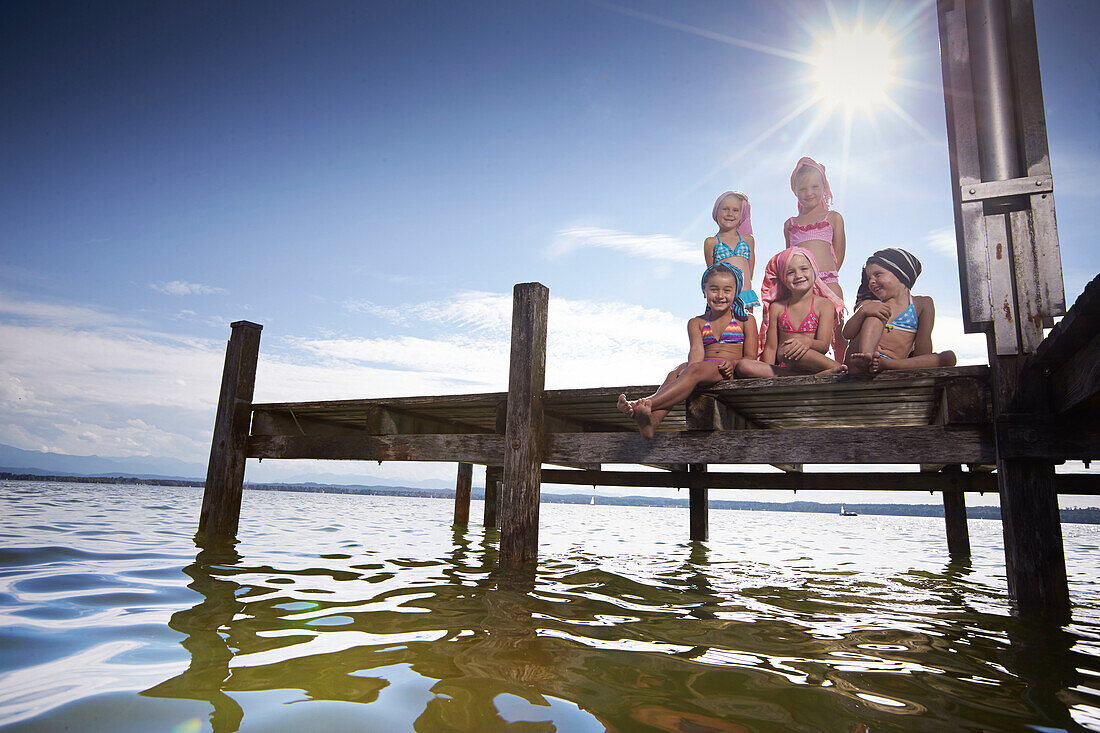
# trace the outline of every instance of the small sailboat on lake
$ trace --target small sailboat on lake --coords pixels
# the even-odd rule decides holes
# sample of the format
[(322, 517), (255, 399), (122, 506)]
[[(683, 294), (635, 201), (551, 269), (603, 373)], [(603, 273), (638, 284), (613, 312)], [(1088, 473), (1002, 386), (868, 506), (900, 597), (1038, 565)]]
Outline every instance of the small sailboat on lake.
[(843, 504), (840, 511), (840, 516), (858, 516), (858, 513), (846, 511), (846, 510)]

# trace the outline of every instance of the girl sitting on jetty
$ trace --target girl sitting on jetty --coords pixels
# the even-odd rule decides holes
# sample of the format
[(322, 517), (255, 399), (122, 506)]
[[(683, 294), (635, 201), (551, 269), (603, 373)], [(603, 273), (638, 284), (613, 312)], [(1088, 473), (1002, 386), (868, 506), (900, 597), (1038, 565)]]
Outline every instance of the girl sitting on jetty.
[(763, 346), (760, 360), (742, 359), (736, 366), (736, 376), (741, 377), (766, 377), (813, 373), (843, 373), (846, 368), (826, 355), (844, 307), (838, 296), (820, 280), (813, 252), (805, 248), (793, 246), (772, 257), (765, 269), (761, 292), (764, 304), (759, 338)]
[(952, 351), (933, 353), (931, 335), (935, 318), (933, 298), (925, 296), (913, 296), (910, 291), (922, 269), (921, 263), (911, 254), (899, 248), (888, 248), (876, 252), (868, 259), (863, 271), (862, 280), (856, 299), (856, 310), (844, 327), (844, 336), (852, 340), (847, 361), (849, 371), (853, 373), (875, 373), (886, 370), (955, 366), (956, 358)]
[(740, 297), (743, 283), (740, 269), (721, 262), (708, 268), (702, 277), (702, 288), (707, 300), (707, 309), (703, 315), (691, 318), (687, 325), (689, 344), (688, 360), (671, 371), (655, 394), (630, 401), (621, 393), (618, 399), (618, 409), (635, 420), (642, 436), (648, 439), (653, 437), (656, 428), (667, 414), (670, 408), (688, 398), (697, 387), (706, 387), (732, 377), (736, 363), (745, 356), (757, 354), (758, 338), (756, 322), (753, 316), (746, 313), (744, 304)]
[(736, 191), (726, 191), (720, 195), (713, 206), (712, 217), (719, 226), (719, 230), (716, 235), (706, 238), (704, 242), (704, 256), (708, 267), (721, 263), (726, 263), (741, 270), (744, 288), (741, 297), (746, 309), (750, 309), (761, 304), (759, 298), (752, 288), (752, 282), (755, 266), (755, 243), (752, 233), (750, 204), (746, 195)]

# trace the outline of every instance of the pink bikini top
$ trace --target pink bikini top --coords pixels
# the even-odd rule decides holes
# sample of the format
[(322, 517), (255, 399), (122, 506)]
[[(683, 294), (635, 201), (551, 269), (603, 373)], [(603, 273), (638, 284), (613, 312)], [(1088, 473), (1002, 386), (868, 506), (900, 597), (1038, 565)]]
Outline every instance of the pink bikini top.
[[(788, 229), (789, 247), (799, 246), (808, 241), (824, 241), (829, 243), (830, 254), (836, 263), (837, 259), (833, 244), (834, 232), (832, 224), (828, 220), (828, 211), (821, 220), (807, 225), (800, 225), (795, 222), (795, 217), (791, 217), (788, 221)], [(823, 271), (819, 275), (833, 274), (837, 271)]]
[(807, 225), (800, 225), (796, 223), (794, 217), (788, 220), (788, 229), (790, 246), (798, 246), (807, 241), (818, 240), (832, 243), (834, 234), (832, 225), (828, 220), (826, 211), (825, 217), (818, 221)]
[(818, 328), (819, 322), (818, 318), (814, 310), (813, 294), (811, 297), (811, 307), (809, 312), (800, 325), (796, 329), (791, 323), (788, 312), (788, 306), (785, 304), (784, 311), (778, 319), (778, 326), (779, 330), (789, 333), (795, 333), (816, 334)]

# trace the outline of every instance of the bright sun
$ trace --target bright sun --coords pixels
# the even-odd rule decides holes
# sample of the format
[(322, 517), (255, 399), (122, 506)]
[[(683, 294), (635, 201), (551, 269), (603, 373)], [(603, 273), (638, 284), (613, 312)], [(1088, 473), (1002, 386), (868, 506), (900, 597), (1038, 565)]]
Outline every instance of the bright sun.
[(893, 44), (884, 34), (857, 29), (853, 31), (838, 31), (834, 37), (823, 40), (811, 62), (818, 95), (826, 103), (842, 107), (849, 112), (857, 110), (867, 112), (889, 102), (888, 91), (894, 79)]

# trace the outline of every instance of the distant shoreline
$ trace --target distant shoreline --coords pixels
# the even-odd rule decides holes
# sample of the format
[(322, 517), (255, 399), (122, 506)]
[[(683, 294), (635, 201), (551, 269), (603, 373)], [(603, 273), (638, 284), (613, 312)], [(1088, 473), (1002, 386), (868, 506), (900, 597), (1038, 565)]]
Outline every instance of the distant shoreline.
[[(803, 501), (783, 502), (738, 501), (711, 498), (708, 507), (719, 510), (764, 511), (787, 511), (809, 513), (840, 514), (841, 507), (858, 515), (943, 517), (943, 507), (939, 504), (866, 504), (847, 502), (831, 503)], [(288, 484), (245, 482), (244, 490), (279, 491), (443, 499), (454, 499), (454, 489), (424, 489), (396, 486), (337, 485), (305, 483)], [(201, 480), (149, 478), (127, 476), (59, 476), (0, 472), (0, 480), (161, 486), (202, 488), (206, 483)], [(541, 503), (588, 504), (594, 500), (599, 505), (687, 508), (687, 498), (647, 496), (605, 496), (588, 493), (564, 494), (545, 492), (541, 494)], [(1066, 523), (1100, 524), (1100, 508), (1071, 508), (1060, 510), (1061, 522)], [(1000, 508), (996, 506), (967, 506), (967, 518), (1000, 520)], [(484, 488), (474, 487), (471, 494), (474, 500), (484, 500)]]

